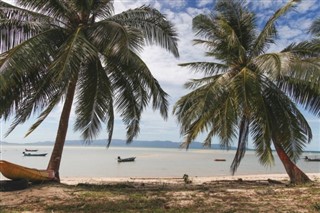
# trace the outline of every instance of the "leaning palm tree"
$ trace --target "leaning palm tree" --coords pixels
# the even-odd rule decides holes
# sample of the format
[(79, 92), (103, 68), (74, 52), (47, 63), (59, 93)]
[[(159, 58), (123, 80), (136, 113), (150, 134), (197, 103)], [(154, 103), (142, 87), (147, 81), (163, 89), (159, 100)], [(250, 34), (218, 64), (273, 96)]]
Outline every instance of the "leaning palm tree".
[(274, 147), (286, 170), (292, 183), (301, 183), (311, 181), (295, 164), (303, 150), (304, 146), (312, 139), (312, 132), (306, 120), (297, 107), (296, 103), (300, 103), (319, 116), (320, 111), (319, 64), (319, 46), (315, 45), (313, 41), (291, 45), (280, 52), (267, 52), (269, 45), (274, 43), (277, 33), (275, 25), (276, 20), (292, 8), (296, 2), (290, 1), (270, 18), (258, 34), (255, 14), (248, 9), (244, 1), (229, 0), (231, 1), (218, 0), (212, 15), (198, 15), (193, 20), (193, 28), (200, 39), (195, 39), (193, 43), (203, 45), (208, 49), (206, 56), (213, 57), (213, 61), (185, 63), (179, 65), (204, 74), (204, 78), (191, 80), (184, 85), (192, 91), (179, 99), (175, 105), (173, 111), (181, 125), (181, 133), (185, 138), (182, 145), (187, 147), (201, 133), (206, 133), (207, 136), (204, 141), (204, 146), (210, 146), (214, 136), (219, 137), (221, 147), (230, 148), (234, 139), (238, 140), (237, 150), (231, 166), (231, 173), (235, 173), (246, 152), (248, 141), (252, 139), (259, 161), (264, 165), (272, 165), (274, 161), (272, 150)]
[(15, 6), (0, 1), (0, 40), (1, 44), (0, 67), (0, 96), (1, 100), (0, 115), (5, 119), (14, 118), (8, 134), (18, 125), (23, 123), (36, 112), (39, 117), (26, 134), (27, 136), (41, 124), (58, 103), (64, 101), (54, 147), (48, 166), (48, 170), (55, 170), (56, 177), (59, 181), (59, 170), (63, 148), (66, 137), (71, 109), (74, 103), (76, 118), (74, 130), (80, 131), (84, 140), (88, 142), (93, 139), (105, 124), (108, 135), (108, 147), (111, 141), (114, 125), (115, 111), (119, 112), (127, 128), (127, 142), (131, 142), (139, 134), (139, 124), (142, 112), (151, 101), (154, 110), (159, 110), (162, 116), (166, 119), (168, 108), (167, 95), (138, 54), (146, 44), (157, 44), (172, 53), (175, 57), (179, 56), (177, 45), (177, 35), (171, 23), (158, 11), (148, 6), (144, 6), (114, 15), (113, 0), (79, 0), (17, 0)]

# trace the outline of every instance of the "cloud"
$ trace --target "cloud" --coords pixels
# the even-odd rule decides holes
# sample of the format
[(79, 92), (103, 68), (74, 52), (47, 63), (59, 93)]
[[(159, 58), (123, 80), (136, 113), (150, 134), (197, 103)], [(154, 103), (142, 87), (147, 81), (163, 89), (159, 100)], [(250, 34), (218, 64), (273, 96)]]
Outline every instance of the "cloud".
[(247, 0), (247, 4), (256, 11), (265, 10), (273, 10), (277, 9), (289, 1), (285, 0)]
[(171, 8), (178, 8), (180, 9), (186, 6), (187, 5), (187, 1), (185, 0), (173, 0), (175, 1), (171, 0), (163, 0), (164, 3)]
[(300, 35), (304, 34), (304, 32), (302, 30), (298, 29), (294, 29), (286, 25), (284, 26), (282, 26), (278, 27), (278, 32), (280, 36), (284, 39), (292, 39)]
[(206, 6), (210, 4), (212, 4), (212, 0), (198, 0), (197, 2), (197, 6), (200, 7)]
[(303, 13), (307, 12), (308, 11), (316, 11), (314, 10), (320, 11), (318, 10), (319, 6), (319, 0), (303, 0), (305, 1), (300, 1), (302, 2), (298, 4), (297, 9), (298, 10), (302, 12)]

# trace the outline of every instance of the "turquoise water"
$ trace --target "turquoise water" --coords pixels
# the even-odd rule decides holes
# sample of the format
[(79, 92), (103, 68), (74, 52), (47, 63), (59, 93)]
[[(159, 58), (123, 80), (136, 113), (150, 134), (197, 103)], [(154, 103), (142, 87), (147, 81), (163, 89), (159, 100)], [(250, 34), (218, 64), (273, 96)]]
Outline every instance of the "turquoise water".
[[(84, 147), (70, 147), (66, 146), (62, 157), (62, 161), (60, 169), (60, 176), (63, 177), (182, 177), (184, 173), (193, 176), (201, 176), (201, 177), (230, 175), (230, 166), (234, 157), (235, 151), (214, 150), (200, 149), (195, 150), (173, 149), (148, 148), (120, 147), (111, 147), (108, 149), (104, 147), (82, 146)], [(3, 146), (1, 148), (0, 158), (14, 163), (33, 168), (45, 169), (50, 158), (52, 147), (46, 146)], [(253, 151), (247, 151), (246, 155), (242, 161), (236, 175), (259, 174), (278, 174), (285, 173), (283, 166), (275, 154), (275, 165), (271, 167), (264, 167), (260, 165)], [(305, 173), (320, 173), (320, 162), (307, 162), (302, 159), (298, 161), (298, 165)], [(47, 157), (24, 157), (22, 153), (24, 148), (39, 149), (38, 153), (48, 153)], [(117, 155), (123, 158), (135, 156), (136, 162), (117, 163)], [(213, 160), (217, 158), (222, 158), (227, 160), (224, 162), (217, 162)], [(317, 157), (312, 153), (305, 153), (303, 156), (307, 155), (311, 157)]]

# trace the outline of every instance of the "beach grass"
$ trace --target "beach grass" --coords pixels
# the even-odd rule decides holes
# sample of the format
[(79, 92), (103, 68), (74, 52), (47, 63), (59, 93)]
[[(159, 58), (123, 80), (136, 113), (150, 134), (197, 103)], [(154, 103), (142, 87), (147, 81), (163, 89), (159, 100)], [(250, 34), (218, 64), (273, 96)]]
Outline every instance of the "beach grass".
[(317, 180), (309, 184), (300, 186), (290, 186), (286, 181), (274, 182), (260, 180), (256, 181), (252, 180), (248, 181), (244, 180), (232, 180), (214, 181), (197, 184), (192, 183), (187, 184), (183, 180), (172, 183), (156, 182), (124, 182), (96, 184), (90, 183), (83, 183), (75, 185), (57, 184), (42, 184), (32, 186), (25, 190), (10, 192), (0, 192), (0, 212), (8, 213), (11, 212), (184, 212), (188, 213), (195, 212), (320, 212), (320, 203), (319, 199), (320, 191), (320, 182)]

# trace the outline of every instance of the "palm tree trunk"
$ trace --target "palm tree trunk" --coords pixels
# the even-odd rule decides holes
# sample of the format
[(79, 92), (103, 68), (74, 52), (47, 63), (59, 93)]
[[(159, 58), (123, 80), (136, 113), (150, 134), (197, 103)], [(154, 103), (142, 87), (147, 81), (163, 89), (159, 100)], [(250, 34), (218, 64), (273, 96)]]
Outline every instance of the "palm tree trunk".
[(76, 80), (72, 81), (70, 81), (69, 84), (64, 104), (60, 118), (59, 126), (57, 132), (57, 134), (54, 146), (49, 163), (47, 169), (49, 170), (53, 170), (55, 173), (56, 181), (60, 182), (59, 170), (63, 149), (65, 142), (68, 126), (69, 119), (73, 102), (75, 92), (76, 84)]
[(289, 176), (291, 184), (301, 184), (309, 182), (311, 182), (310, 178), (301, 170), (293, 163), (284, 150), (282, 146), (276, 143), (274, 143), (274, 145), (278, 155), (284, 166), (286, 171)]

